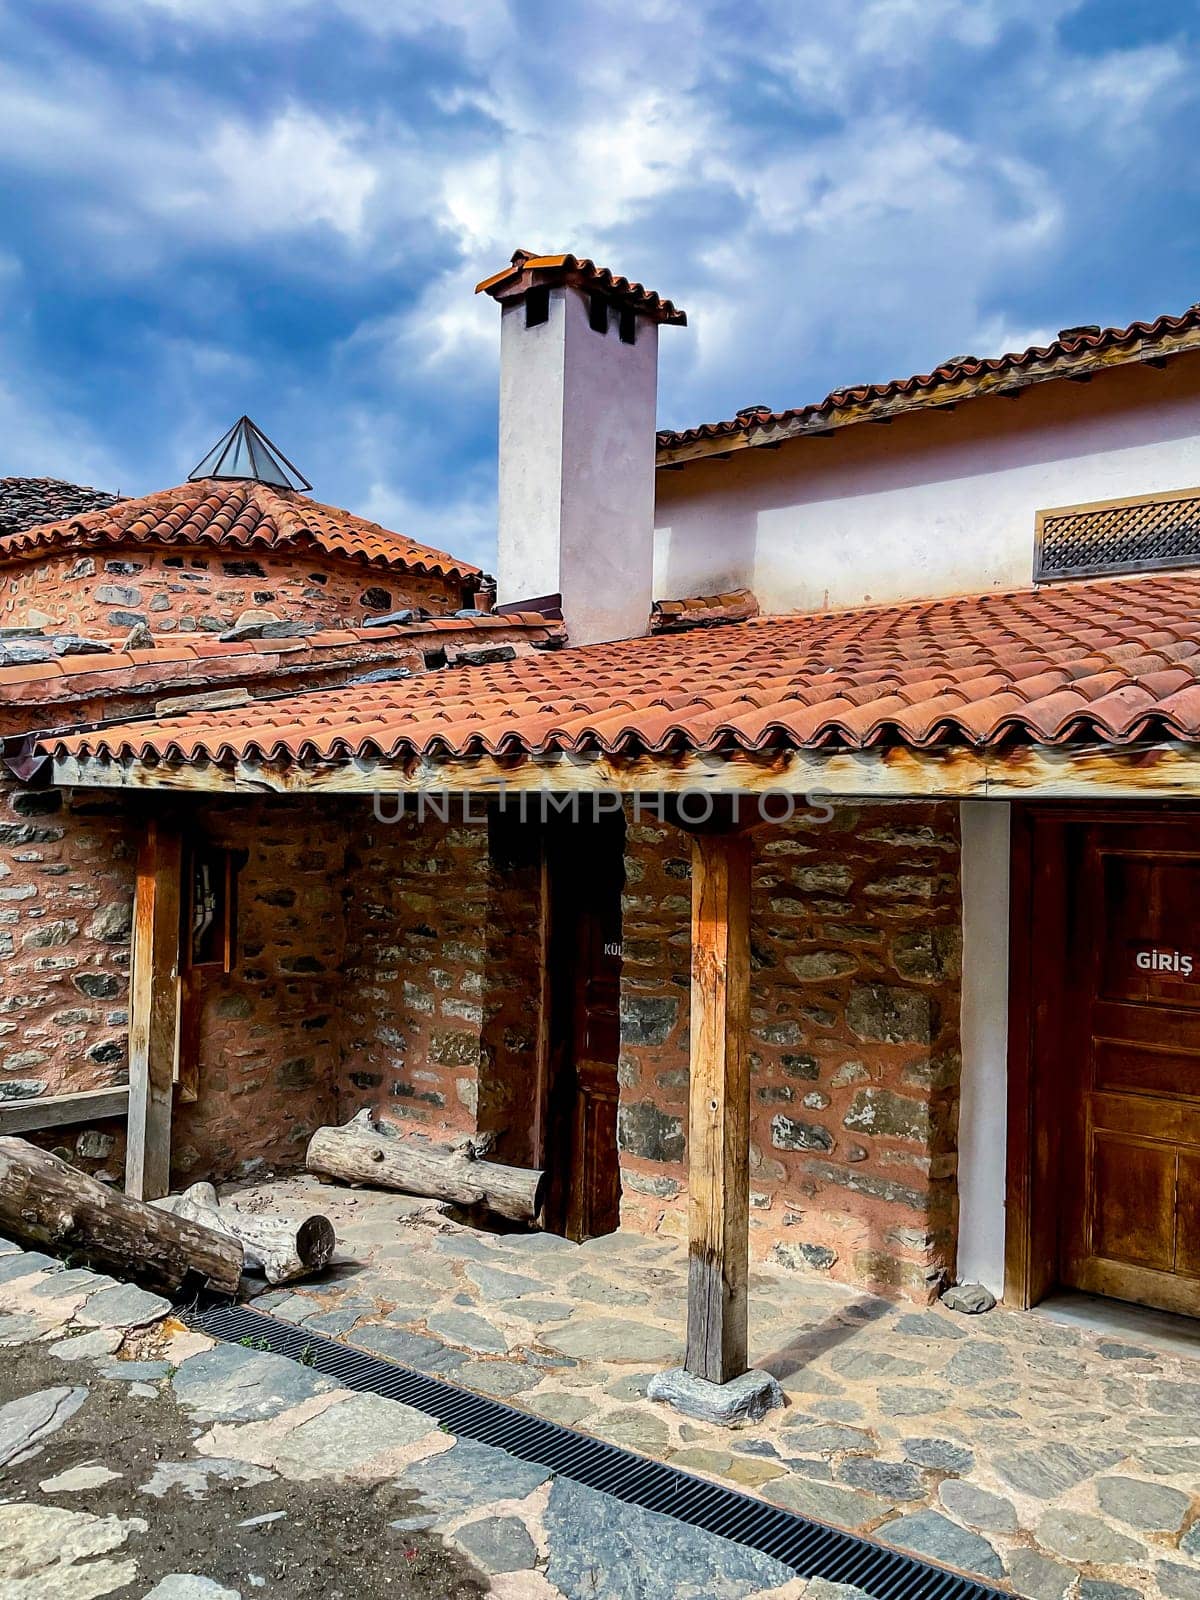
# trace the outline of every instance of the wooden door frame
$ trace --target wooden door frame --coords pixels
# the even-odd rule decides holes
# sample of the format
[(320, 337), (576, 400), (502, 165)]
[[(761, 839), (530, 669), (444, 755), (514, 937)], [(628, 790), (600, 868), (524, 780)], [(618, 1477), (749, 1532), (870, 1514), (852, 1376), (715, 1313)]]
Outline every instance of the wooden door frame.
[[(1200, 805), (1143, 803), (1126, 806), (1013, 805), (1011, 816), (1008, 1044), (1008, 1103), (1005, 1200), (1005, 1302), (1016, 1309), (1029, 1309), (1046, 1296), (1057, 1281), (1059, 1257), (1057, 1182), (1064, 1125), (1062, 1080), (1043, 1068), (1053, 1049), (1065, 1009), (1062, 1002), (1070, 981), (1066, 966), (1067, 901), (1069, 824), (1087, 822), (1198, 824)], [(1034, 971), (1038, 951), (1057, 937), (1063, 959)]]

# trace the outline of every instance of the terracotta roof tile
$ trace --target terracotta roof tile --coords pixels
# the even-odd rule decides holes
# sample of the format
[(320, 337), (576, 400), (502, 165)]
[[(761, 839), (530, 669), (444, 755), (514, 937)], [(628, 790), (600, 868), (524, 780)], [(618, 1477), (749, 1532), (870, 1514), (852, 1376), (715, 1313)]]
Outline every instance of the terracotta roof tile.
[(720, 452), (743, 445), (771, 444), (779, 440), (916, 409), (934, 408), (989, 394), (1013, 392), (1031, 382), (1097, 370), (1130, 361), (1154, 361), (1179, 350), (1200, 348), (1200, 306), (1198, 302), (1179, 315), (1164, 315), (1123, 327), (1066, 329), (1051, 343), (989, 358), (957, 356), (924, 373), (880, 383), (844, 386), (807, 405), (775, 411), (766, 406), (744, 408), (731, 418), (679, 430), (662, 430), (657, 436), (660, 464)]
[(547, 254), (518, 249), (512, 256), (511, 264), (476, 285), (476, 293), (484, 292), (500, 301), (518, 297), (533, 287), (545, 284), (566, 283), (585, 290), (602, 293), (612, 300), (663, 323), (686, 326), (686, 313), (656, 293), (619, 275), (587, 258), (578, 257), (571, 253)]
[(258, 703), (251, 707), (114, 727), (60, 739), (53, 747), (64, 752), (167, 760), (335, 760), (356, 755), (443, 759), (468, 754), (698, 750), (953, 744), (992, 745), (1001, 741), (1126, 743), (1146, 736), (1200, 740), (1200, 575), (1171, 574), (829, 614), (760, 618), (728, 627), (529, 655), (510, 663), (448, 671)]
[(251, 480), (201, 480), (0, 537), (0, 562), (36, 558), (48, 552), (102, 546), (155, 545), (213, 545), (225, 550), (260, 550), (320, 554), (391, 570), (442, 577), (454, 582), (481, 576), (480, 568), (341, 510), (316, 502), (304, 494)]

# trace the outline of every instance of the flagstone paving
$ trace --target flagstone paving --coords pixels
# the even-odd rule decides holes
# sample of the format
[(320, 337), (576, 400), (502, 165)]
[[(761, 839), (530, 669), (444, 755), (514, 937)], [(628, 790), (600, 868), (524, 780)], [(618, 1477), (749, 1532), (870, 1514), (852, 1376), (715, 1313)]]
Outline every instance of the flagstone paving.
[[(301, 1600), (466, 1600), (489, 1593), (499, 1600), (864, 1600), (861, 1591), (803, 1579), (765, 1555), (591, 1490), (487, 1445), (456, 1437), (414, 1407), (374, 1394), (344, 1391), (308, 1367), (257, 1348), (215, 1343), (172, 1320), (167, 1302), (36, 1255), (0, 1241), (0, 1329), (7, 1347), (0, 1362), (0, 1600)], [(465, 1311), (455, 1323), (447, 1306), (445, 1328), (480, 1341)], [(112, 1374), (121, 1364), (151, 1374), (148, 1382), (124, 1383)], [(508, 1337), (483, 1343), (507, 1351)]]
[[(789, 1403), (760, 1422), (729, 1431), (691, 1421), (644, 1398), (649, 1376), (683, 1357), (687, 1254), (677, 1241), (623, 1233), (577, 1245), (547, 1235), (491, 1234), (460, 1226), (434, 1203), (327, 1185), (299, 1176), (260, 1185), (274, 1208), (314, 1206), (331, 1215), (341, 1243), (329, 1271), (294, 1295), (267, 1291), (255, 1303), (313, 1329), (762, 1497), (973, 1573), (1034, 1600), (1124, 1600), (1125, 1595), (1200, 1600), (1200, 1362), (1003, 1307), (976, 1316), (896, 1304), (779, 1268), (757, 1267), (751, 1277), (751, 1358), (778, 1378)], [(496, 1551), (516, 1548), (515, 1535), (492, 1531)], [(227, 1192), (253, 1199), (254, 1185)]]

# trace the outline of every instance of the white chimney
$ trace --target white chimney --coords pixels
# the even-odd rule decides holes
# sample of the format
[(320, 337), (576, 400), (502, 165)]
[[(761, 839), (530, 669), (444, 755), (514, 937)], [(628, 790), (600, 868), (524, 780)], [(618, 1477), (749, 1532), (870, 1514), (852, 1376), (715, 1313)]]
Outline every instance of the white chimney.
[(500, 420), (498, 601), (502, 604), (559, 593), (571, 644), (584, 644), (642, 635), (648, 631), (652, 596), (658, 324), (685, 324), (685, 314), (657, 295), (573, 255), (537, 256), (518, 250), (511, 267), (480, 284), (502, 307)]

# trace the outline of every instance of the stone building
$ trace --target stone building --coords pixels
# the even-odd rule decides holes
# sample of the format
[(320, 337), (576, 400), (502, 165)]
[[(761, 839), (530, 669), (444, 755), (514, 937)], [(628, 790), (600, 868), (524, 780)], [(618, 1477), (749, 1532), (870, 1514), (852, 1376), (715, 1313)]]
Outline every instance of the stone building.
[[(979, 1280), (1019, 1308), (1062, 1285), (1193, 1313), (1200, 1309), (1200, 1138), (1193, 1067), (1200, 1054), (1195, 743), (1200, 725), (1200, 308), (1125, 329), (1076, 328), (1018, 356), (954, 358), (925, 375), (655, 437), (657, 335), (686, 319), (668, 300), (582, 259), (521, 253), (482, 286), (502, 310), (498, 609), (475, 568), (307, 500), (301, 489), (237, 472), (0, 538), (3, 620), (39, 658), (0, 669), (10, 781), (1, 833), (3, 1125), (35, 1130), (116, 1177), (126, 1128), (134, 1187), (299, 1163), (313, 1128), (368, 1106), (433, 1139), (488, 1131), (500, 1160), (547, 1170), (546, 1226), (580, 1237), (627, 1225), (691, 1238), (694, 1372), (727, 1379), (743, 1357), (747, 1256), (925, 1300), (951, 1280)], [(129, 999), (129, 927), (141, 926)]]

